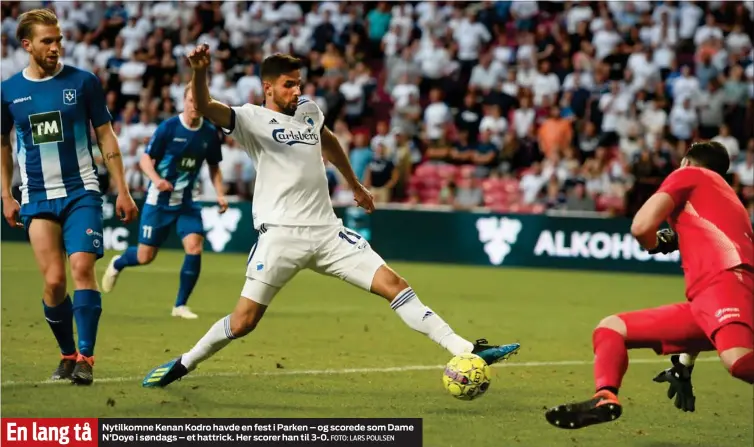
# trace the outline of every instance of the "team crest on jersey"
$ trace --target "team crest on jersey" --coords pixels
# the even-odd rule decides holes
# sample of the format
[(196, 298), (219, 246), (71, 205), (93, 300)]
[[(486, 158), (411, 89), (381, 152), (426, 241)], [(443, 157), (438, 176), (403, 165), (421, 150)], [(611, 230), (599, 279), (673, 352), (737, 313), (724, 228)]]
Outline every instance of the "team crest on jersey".
[(31, 130), (33, 144), (37, 145), (49, 143), (64, 142), (64, 137), (62, 121), (60, 110), (59, 111), (47, 112), (29, 115), (29, 119)]
[(63, 101), (65, 105), (74, 105), (77, 103), (77, 99), (76, 90), (74, 89), (64, 89), (63, 92)]
[(306, 114), (304, 115), (303, 116), (303, 120), (306, 124), (310, 126), (314, 126), (315, 123), (313, 118), (310, 115)]

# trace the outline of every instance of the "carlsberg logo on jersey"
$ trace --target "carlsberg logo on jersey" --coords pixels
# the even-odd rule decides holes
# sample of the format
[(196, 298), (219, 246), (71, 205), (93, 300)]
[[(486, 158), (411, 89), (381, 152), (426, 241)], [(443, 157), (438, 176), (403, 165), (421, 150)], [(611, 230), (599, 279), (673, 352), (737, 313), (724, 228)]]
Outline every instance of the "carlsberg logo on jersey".
[(219, 207), (215, 206), (205, 207), (201, 211), (204, 229), (206, 232), (206, 237), (210, 244), (213, 251), (218, 252), (222, 252), (231, 239), (233, 234), (236, 230), (239, 222), (242, 216), (241, 210), (237, 208), (228, 208), (225, 213), (219, 214)]
[(484, 243), (484, 250), (493, 265), (501, 265), (506, 257), (511, 251), (511, 246), (515, 243), (522, 228), (522, 224), (520, 220), (503, 217), (485, 217), (477, 219), (476, 226), (480, 242)]
[(320, 138), (317, 133), (304, 132), (282, 129), (274, 129), (272, 132), (272, 137), (274, 141), (291, 146), (297, 144), (314, 145), (318, 144)]
[(651, 255), (644, 251), (636, 240), (631, 234), (596, 232), (582, 232), (574, 231), (569, 234), (562, 231), (543, 230), (540, 234), (534, 249), (534, 255), (539, 256), (547, 256), (563, 258), (592, 258), (600, 260), (605, 259), (615, 259), (646, 261), (652, 260), (664, 262), (678, 262), (680, 258), (679, 251), (666, 255), (661, 254)]
[(62, 120), (60, 111), (53, 111), (42, 113), (29, 115), (29, 120), (31, 129), (33, 144), (38, 145), (48, 143), (60, 142), (64, 141)]

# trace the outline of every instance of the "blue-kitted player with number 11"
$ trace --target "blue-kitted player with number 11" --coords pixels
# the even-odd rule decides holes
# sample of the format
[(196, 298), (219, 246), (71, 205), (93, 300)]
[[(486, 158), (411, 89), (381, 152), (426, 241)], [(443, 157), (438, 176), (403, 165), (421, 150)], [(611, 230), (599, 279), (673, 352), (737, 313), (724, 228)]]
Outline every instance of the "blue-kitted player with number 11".
[[(43, 303), (44, 315), (58, 343), (62, 357), (51, 380), (70, 380), (75, 384), (88, 385), (93, 382), (94, 350), (102, 305), (95, 275), (95, 261), (103, 256), (103, 221), (101, 196), (90, 136), (90, 124), (94, 128), (100, 151), (117, 189), (116, 212), (125, 223), (137, 218), (138, 211), (126, 185), (122, 160), (100, 80), (92, 73), (70, 66), (65, 66), (59, 61), (63, 38), (56, 15), (48, 9), (35, 9), (20, 15), (16, 34), (24, 49), (31, 56), (28, 67), (3, 82), (0, 91), (2, 98), (2, 191), (3, 215), (11, 227), (25, 228), (39, 268), (44, 280)], [(17, 156), (22, 180), (20, 205), (11, 195), (11, 181), (14, 171), (10, 133), (15, 126), (17, 141)], [(67, 294), (65, 259), (67, 255), (75, 288), (73, 299)], [(78, 335), (78, 348), (74, 339), (73, 322), (75, 318)]]
[(139, 247), (129, 247), (126, 251), (112, 259), (102, 279), (103, 291), (110, 292), (114, 287), (120, 273), (127, 267), (150, 264), (156, 256), (158, 249), (165, 241), (174, 224), (185, 249), (185, 257), (180, 273), (179, 288), (171, 316), (189, 319), (198, 318), (186, 305), (200, 274), (204, 232), (200, 206), (193, 201), (194, 187), (203, 162), (207, 161), (210, 175), (217, 194), (220, 213), (226, 212), (228, 204), (224, 196), (223, 182), (219, 164), (222, 160), (219, 131), (195, 109), (190, 84), (184, 91), (184, 112), (161, 123), (152, 137), (140, 162), (143, 172), (150, 178), (150, 182), (139, 228)]

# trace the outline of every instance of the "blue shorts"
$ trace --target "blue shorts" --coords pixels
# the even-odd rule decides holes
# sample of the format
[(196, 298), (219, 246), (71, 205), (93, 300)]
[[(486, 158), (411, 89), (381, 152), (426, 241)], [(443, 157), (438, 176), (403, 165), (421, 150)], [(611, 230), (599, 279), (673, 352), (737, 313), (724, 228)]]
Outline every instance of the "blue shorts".
[(190, 234), (194, 234), (205, 235), (201, 214), (201, 209), (195, 206), (189, 205), (176, 209), (169, 209), (147, 204), (144, 204), (141, 216), (139, 232), (139, 243), (145, 245), (158, 247), (162, 245), (169, 235), (171, 228), (175, 224), (177, 232), (181, 240)]
[(29, 203), (22, 205), (20, 213), (21, 220), (28, 234), (31, 223), (35, 219), (44, 219), (59, 222), (62, 228), (62, 236), (64, 247), (68, 256), (78, 252), (96, 253), (97, 260), (104, 255), (103, 238), (103, 225), (102, 198), (98, 192), (88, 192), (81, 195), (60, 198)]

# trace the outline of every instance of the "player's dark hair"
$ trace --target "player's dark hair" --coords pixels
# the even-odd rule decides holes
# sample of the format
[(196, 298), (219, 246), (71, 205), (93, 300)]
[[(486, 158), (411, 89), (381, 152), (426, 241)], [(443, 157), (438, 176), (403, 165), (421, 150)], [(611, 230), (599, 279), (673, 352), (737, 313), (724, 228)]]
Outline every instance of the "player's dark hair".
[(299, 58), (286, 54), (277, 53), (264, 59), (261, 66), (261, 77), (263, 81), (273, 81), (282, 75), (301, 69), (303, 65), (302, 61)]
[(728, 172), (730, 165), (730, 156), (724, 145), (715, 141), (709, 141), (707, 142), (700, 142), (692, 144), (685, 156), (692, 165), (700, 166), (711, 170), (723, 176)]
[(51, 9), (32, 9), (20, 15), (16, 35), (17, 41), (20, 42), (25, 39), (30, 39), (32, 36), (33, 25), (41, 25), (54, 26), (59, 24), (56, 14)]

